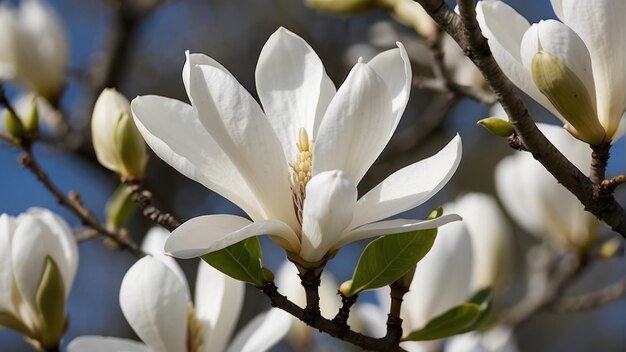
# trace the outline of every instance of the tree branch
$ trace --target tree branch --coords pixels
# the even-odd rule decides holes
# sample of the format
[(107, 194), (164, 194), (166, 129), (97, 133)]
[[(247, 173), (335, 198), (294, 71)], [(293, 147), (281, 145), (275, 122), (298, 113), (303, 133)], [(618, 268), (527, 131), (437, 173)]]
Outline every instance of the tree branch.
[(142, 181), (137, 179), (128, 179), (122, 181), (131, 189), (133, 200), (141, 210), (143, 215), (151, 221), (165, 228), (171, 232), (181, 224), (174, 216), (169, 213), (164, 213), (155, 206), (153, 205), (152, 198), (152, 193), (144, 189)]
[(621, 280), (597, 291), (576, 296), (564, 297), (554, 302), (551, 308), (557, 312), (572, 312), (593, 309), (616, 301), (626, 296), (626, 278), (622, 278)]
[[(367, 350), (378, 351), (406, 351), (399, 346), (397, 341), (392, 341), (386, 337), (380, 338), (373, 338), (356, 332), (350, 329), (347, 325), (341, 324), (325, 318), (318, 313), (307, 322), (310, 326), (341, 340), (348, 342)], [(307, 313), (305, 309), (301, 308), (286, 297), (279, 293), (277, 288), (273, 282), (267, 282), (264, 286), (260, 288), (264, 294), (268, 296), (271, 302), (272, 306), (283, 310), (300, 320), (305, 321)]]
[(611, 194), (605, 197), (597, 197), (594, 186), (591, 180), (568, 160), (563, 155), (539, 130), (529, 115), (525, 105), (516, 93), (515, 87), (502, 71), (493, 57), (486, 40), (482, 35), (476, 19), (473, 0), (458, 0), (460, 15), (456, 15), (442, 0), (417, 0), (443, 30), (450, 34), (479, 69), (482, 73), (487, 83), (503, 107), (521, 140), (523, 144), (542, 165), (565, 187), (578, 198), (587, 210), (606, 223), (615, 231), (626, 237), (626, 218), (624, 210)]

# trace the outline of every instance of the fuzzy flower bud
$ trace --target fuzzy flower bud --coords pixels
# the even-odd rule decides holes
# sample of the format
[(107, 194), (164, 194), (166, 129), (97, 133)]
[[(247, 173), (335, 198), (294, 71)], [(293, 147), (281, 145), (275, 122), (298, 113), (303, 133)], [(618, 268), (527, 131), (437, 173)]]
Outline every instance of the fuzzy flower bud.
[(98, 161), (107, 168), (118, 173), (123, 177), (142, 177), (145, 170), (147, 158), (144, 142), (135, 125), (131, 115), (129, 101), (121, 94), (114, 89), (105, 89), (98, 98), (93, 111), (91, 126), (93, 143)]

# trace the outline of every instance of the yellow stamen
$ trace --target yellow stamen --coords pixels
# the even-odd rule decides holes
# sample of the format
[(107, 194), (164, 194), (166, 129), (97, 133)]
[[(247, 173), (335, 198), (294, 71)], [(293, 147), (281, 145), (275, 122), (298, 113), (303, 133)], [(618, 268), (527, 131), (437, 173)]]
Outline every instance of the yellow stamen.
[(312, 165), (314, 141), (309, 139), (306, 129), (302, 128), (299, 131), (298, 142), (296, 142), (296, 146), (299, 152), (294, 162), (289, 164), (292, 170), (290, 177), (291, 187), (293, 194), (294, 207), (298, 218), (301, 224), (302, 218), (302, 209), (304, 200), (306, 193), (306, 185), (311, 178), (312, 172)]

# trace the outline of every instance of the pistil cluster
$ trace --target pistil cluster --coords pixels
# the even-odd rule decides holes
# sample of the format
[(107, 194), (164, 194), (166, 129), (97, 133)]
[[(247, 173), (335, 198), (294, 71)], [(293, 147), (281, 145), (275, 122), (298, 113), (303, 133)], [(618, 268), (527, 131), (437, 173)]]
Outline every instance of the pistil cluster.
[(296, 211), (297, 218), (300, 224), (302, 224), (302, 217), (303, 205), (306, 194), (306, 186), (312, 175), (312, 165), (314, 141), (309, 139), (306, 129), (302, 128), (299, 131), (298, 142), (295, 142), (299, 152), (294, 162), (289, 164), (292, 170), (290, 177), (290, 185), (293, 195), (294, 210)]

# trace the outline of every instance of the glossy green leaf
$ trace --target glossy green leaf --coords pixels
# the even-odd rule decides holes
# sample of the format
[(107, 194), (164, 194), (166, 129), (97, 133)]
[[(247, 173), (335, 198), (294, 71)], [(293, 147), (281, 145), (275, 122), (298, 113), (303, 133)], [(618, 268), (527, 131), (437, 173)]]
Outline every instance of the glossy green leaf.
[(218, 251), (200, 257), (206, 262), (225, 274), (235, 279), (251, 283), (257, 286), (261, 286), (265, 282), (262, 265), (262, 252), (259, 241), (256, 237), (252, 237)]
[(402, 339), (404, 341), (420, 341), (440, 339), (474, 330), (480, 326), (486, 319), (491, 309), (492, 296), (492, 292), (491, 288), (486, 288), (475, 294), (468, 302), (452, 308), (428, 322), (425, 327), (419, 330), (412, 332)]
[(37, 308), (41, 315), (42, 323), (42, 334), (40, 342), (44, 348), (52, 346), (57, 346), (63, 335), (65, 328), (65, 288), (62, 275), (57, 265), (51, 257), (47, 256), (44, 270), (41, 281), (36, 293), (36, 302)]
[(426, 254), (431, 249), (437, 234), (437, 229), (429, 229), (399, 234), (387, 235), (379, 238), (371, 242), (365, 249), (358, 263), (352, 278), (352, 283), (348, 295), (353, 295), (365, 290), (378, 288), (389, 285), (399, 279), (414, 267)]

